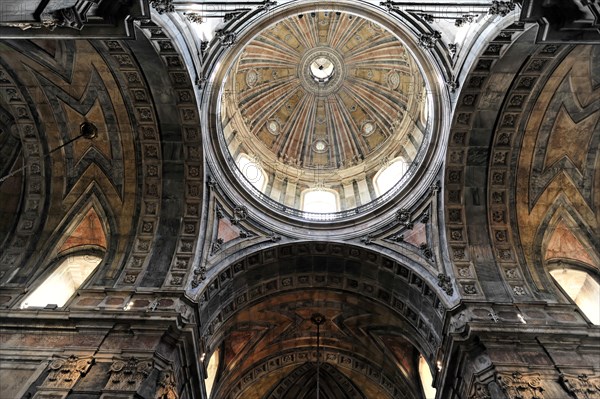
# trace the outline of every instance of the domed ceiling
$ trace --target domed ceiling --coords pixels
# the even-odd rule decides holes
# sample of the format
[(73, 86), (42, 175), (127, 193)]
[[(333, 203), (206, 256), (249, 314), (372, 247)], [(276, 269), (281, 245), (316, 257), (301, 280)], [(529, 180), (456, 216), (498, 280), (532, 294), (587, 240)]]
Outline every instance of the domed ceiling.
[(363, 197), (362, 204), (377, 197), (371, 181), (374, 175), (391, 160), (401, 157), (407, 164), (413, 161), (425, 136), (426, 100), (424, 79), (415, 61), (397, 37), (379, 25), (364, 18), (346, 13), (322, 11), (292, 16), (268, 27), (246, 45), (230, 71), (222, 98), (221, 116), (229, 149), (235, 159), (241, 152), (250, 155), (267, 174), (269, 183), (263, 192), (290, 206), (299, 207), (298, 195), (286, 199), (270, 192), (276, 178), (297, 182), (297, 191), (319, 187), (337, 191), (341, 200), (341, 209), (352, 208), (343, 187), (343, 180), (363, 181), (368, 195)]

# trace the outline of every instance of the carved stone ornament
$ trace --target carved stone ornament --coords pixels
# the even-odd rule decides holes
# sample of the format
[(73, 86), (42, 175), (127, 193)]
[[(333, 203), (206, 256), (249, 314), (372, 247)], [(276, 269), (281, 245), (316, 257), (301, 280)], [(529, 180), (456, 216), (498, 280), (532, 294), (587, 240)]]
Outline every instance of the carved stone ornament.
[(83, 374), (85, 375), (95, 360), (91, 357), (80, 358), (76, 356), (70, 355), (72, 356), (56, 358), (51, 361), (48, 367), (49, 373), (42, 386), (45, 388), (52, 388), (71, 389)]
[(272, 231), (267, 235), (267, 238), (272, 242), (277, 242), (281, 240), (281, 236)]
[(268, 0), (264, 0), (262, 4), (257, 7), (258, 10), (267, 11), (268, 11), (273, 7), (277, 5), (277, 1)]
[(231, 47), (235, 42), (237, 38), (235, 32), (228, 32), (221, 29), (219, 29), (215, 31), (215, 37), (216, 37), (221, 40), (222, 45), (226, 47)]
[(194, 277), (191, 284), (193, 288), (195, 288), (199, 286), (201, 282), (205, 280), (206, 278), (206, 273), (207, 271), (205, 266), (203, 266), (196, 268), (193, 273)]
[(233, 218), (231, 219), (231, 223), (235, 225), (236, 225), (240, 222), (246, 220), (248, 216), (248, 210), (246, 206), (236, 206), (234, 209), (233, 214)]
[(434, 261), (433, 256), (433, 251), (431, 247), (426, 243), (422, 243), (419, 247), (420, 250), (422, 255), (427, 259), (430, 261)]
[(385, 2), (380, 2), (380, 5), (387, 8), (388, 12), (394, 11), (399, 9), (394, 3), (394, 2), (390, 0), (386, 0)]
[(401, 209), (396, 212), (395, 218), (398, 223), (403, 226), (408, 228), (412, 228), (413, 224), (410, 220), (411, 218), (411, 214), (409, 210), (403, 209)]
[(368, 234), (360, 239), (360, 241), (364, 243), (366, 245), (371, 245), (374, 241), (374, 237), (369, 234)]
[(451, 317), (450, 326), (451, 331), (456, 332), (462, 332), (465, 327), (468, 321), (468, 317), (465, 311), (463, 311), (458, 314)]
[(422, 47), (426, 49), (432, 49), (435, 47), (436, 43), (440, 38), (441, 40), (441, 32), (437, 31), (433, 31), (432, 33), (425, 33), (420, 35), (419, 38), (419, 45)]
[(215, 242), (212, 243), (211, 248), (211, 255), (212, 255), (221, 250), (223, 243), (224, 245), (224, 240), (221, 238), (217, 238)]
[(499, 15), (503, 17), (515, 9), (515, 4), (511, 1), (492, 1), (492, 5), (489, 10), (488, 13), (492, 15)]
[(479, 382), (475, 382), (473, 390), (469, 398), (470, 399), (491, 399), (491, 396), (486, 384), (483, 384)]
[(499, 385), (506, 394), (509, 399), (544, 399), (544, 390), (541, 385), (541, 380), (538, 374), (523, 375), (517, 371), (510, 374), (498, 374), (496, 378)]
[(461, 27), (465, 25), (466, 24), (468, 24), (472, 23), (477, 15), (469, 14), (465, 14), (455, 20), (455, 26), (457, 27)]
[(434, 15), (430, 14), (428, 14), (423, 13), (417, 15), (425, 21), (425, 22), (430, 23), (430, 24), (434, 22)]
[(190, 13), (184, 13), (184, 14), (189, 21), (193, 23), (201, 24), (203, 21), (201, 14), (193, 12), (188, 12)]
[(450, 277), (444, 274), (440, 273), (439, 275), (438, 273), (438, 286), (442, 288), (442, 289), (447, 295), (451, 296), (453, 293), (453, 289), (452, 282)]
[(559, 381), (565, 390), (570, 394), (577, 399), (596, 399), (600, 398), (600, 376), (589, 377), (585, 374), (576, 375), (569, 375), (560, 373), (559, 377)]
[(215, 214), (217, 218), (218, 219), (222, 219), (224, 217), (224, 213), (222, 208), (221, 207), (217, 205), (216, 207)]
[(140, 385), (148, 376), (151, 372), (153, 367), (153, 360), (149, 359), (138, 359), (134, 357), (127, 359), (115, 359), (109, 370), (110, 377), (105, 387), (106, 390), (121, 391), (137, 391)]
[(459, 83), (455, 80), (453, 78), (447, 81), (446, 80), (446, 85), (447, 85), (451, 93), (455, 93), (458, 87), (459, 87)]
[(151, 0), (150, 5), (156, 10), (158, 14), (162, 14), (166, 12), (170, 13), (175, 11), (175, 8), (173, 4), (172, 5), (172, 0)]
[(170, 369), (166, 369), (161, 372), (158, 380), (156, 393), (155, 395), (155, 399), (178, 399), (179, 397), (177, 391), (177, 384), (174, 371)]

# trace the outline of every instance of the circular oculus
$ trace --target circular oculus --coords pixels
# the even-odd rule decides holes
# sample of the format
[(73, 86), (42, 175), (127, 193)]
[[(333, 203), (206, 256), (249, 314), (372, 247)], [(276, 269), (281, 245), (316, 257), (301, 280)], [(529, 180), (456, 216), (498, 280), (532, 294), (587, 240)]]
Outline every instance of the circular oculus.
[(333, 62), (326, 57), (320, 56), (311, 62), (310, 69), (312, 76), (316, 79), (320, 81), (326, 81), (330, 79), (334, 72), (334, 66)]

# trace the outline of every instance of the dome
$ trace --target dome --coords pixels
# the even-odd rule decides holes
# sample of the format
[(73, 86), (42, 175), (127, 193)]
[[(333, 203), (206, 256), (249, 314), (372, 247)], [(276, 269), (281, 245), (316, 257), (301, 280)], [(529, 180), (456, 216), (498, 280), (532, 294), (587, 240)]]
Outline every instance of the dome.
[[(333, 213), (347, 211), (367, 205), (387, 192), (402, 179), (419, 153), (427, 133), (427, 101), (425, 80), (418, 65), (405, 46), (397, 37), (380, 25), (360, 16), (344, 12), (320, 11), (287, 17), (266, 28), (246, 44), (234, 61), (225, 81), (221, 98), (220, 120), (227, 149), (250, 185), (267, 197), (288, 207), (312, 213)], [(328, 196), (330, 206), (305, 203), (306, 193), (322, 191), (321, 201)], [(394, 173), (384, 173), (391, 166)]]

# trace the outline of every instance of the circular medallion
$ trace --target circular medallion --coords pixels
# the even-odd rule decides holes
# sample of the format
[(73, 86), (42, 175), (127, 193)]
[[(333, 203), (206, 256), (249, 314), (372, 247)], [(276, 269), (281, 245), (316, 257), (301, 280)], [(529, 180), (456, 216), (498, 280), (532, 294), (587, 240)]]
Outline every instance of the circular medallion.
[(274, 135), (278, 135), (279, 133), (279, 123), (275, 120), (269, 120), (267, 123), (267, 128), (270, 133)]
[(375, 130), (375, 124), (369, 121), (362, 124), (362, 133), (364, 136), (368, 136), (374, 132)]
[(390, 72), (387, 77), (387, 83), (389, 88), (393, 90), (397, 89), (400, 83), (400, 75), (395, 71), (390, 71)]
[(250, 87), (254, 87), (258, 82), (260, 77), (258, 72), (254, 69), (252, 69), (247, 72), (246, 77), (246, 84)]
[(322, 153), (326, 151), (327, 149), (327, 144), (325, 141), (321, 140), (318, 140), (314, 142), (313, 147), (314, 151), (320, 153)]

